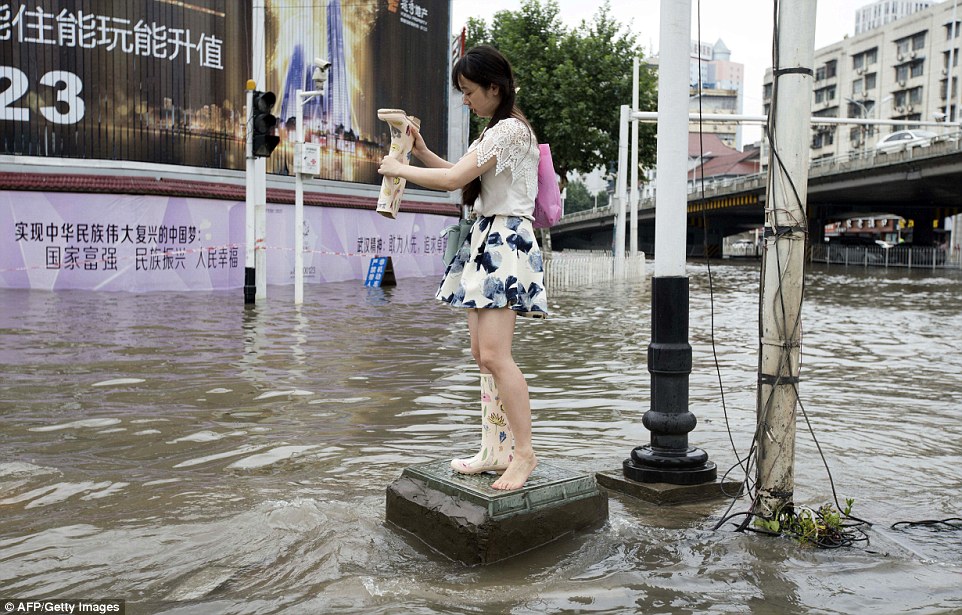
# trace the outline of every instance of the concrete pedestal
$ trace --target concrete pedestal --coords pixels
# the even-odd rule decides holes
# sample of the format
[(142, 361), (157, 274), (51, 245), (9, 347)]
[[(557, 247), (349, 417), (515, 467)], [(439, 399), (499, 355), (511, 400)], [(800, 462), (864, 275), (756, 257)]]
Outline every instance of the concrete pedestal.
[(642, 500), (656, 504), (663, 505), (683, 504), (714, 499), (732, 498), (741, 488), (741, 483), (737, 481), (713, 481), (690, 485), (661, 483), (644, 483), (626, 478), (621, 470), (598, 472), (596, 477), (599, 484), (607, 489), (635, 497)]
[(390, 524), (409, 533), (443, 555), (468, 565), (490, 564), (541, 546), (580, 530), (598, 526), (607, 521), (608, 507), (607, 495), (592, 475), (574, 472), (541, 462), (522, 489), (506, 492), (490, 488), (496, 474), (462, 475), (451, 470), (448, 459), (407, 467), (398, 479), (387, 488), (386, 519)]

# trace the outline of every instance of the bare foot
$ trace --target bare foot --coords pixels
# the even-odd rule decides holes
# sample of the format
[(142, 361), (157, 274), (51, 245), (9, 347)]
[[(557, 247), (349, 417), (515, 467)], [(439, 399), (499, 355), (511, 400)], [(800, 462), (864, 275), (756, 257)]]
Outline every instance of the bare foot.
[(538, 464), (536, 456), (532, 453), (529, 455), (521, 455), (516, 452), (514, 458), (508, 466), (501, 477), (490, 486), (494, 489), (503, 490), (515, 490), (523, 487), (526, 481)]

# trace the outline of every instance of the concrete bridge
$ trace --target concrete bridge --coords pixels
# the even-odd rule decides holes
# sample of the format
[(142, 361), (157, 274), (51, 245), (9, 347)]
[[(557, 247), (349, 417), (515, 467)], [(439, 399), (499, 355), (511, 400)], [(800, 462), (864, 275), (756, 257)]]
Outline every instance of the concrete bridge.
[[(914, 220), (914, 245), (928, 245), (932, 243), (936, 226), (962, 210), (962, 140), (957, 133), (936, 138), (928, 145), (890, 153), (858, 152), (844, 157), (820, 159), (812, 162), (809, 174), (807, 209), (811, 243), (823, 240), (825, 225), (835, 221), (878, 214), (895, 215)], [(703, 255), (706, 244), (710, 256), (720, 256), (723, 239), (728, 236), (763, 226), (767, 179), (766, 173), (695, 184), (688, 193), (688, 249), (691, 256)], [(612, 249), (615, 211), (611, 206), (565, 215), (551, 231), (552, 247), (557, 250), (572, 249)], [(638, 246), (647, 254), (653, 254), (655, 209), (654, 200), (644, 200), (638, 204)]]

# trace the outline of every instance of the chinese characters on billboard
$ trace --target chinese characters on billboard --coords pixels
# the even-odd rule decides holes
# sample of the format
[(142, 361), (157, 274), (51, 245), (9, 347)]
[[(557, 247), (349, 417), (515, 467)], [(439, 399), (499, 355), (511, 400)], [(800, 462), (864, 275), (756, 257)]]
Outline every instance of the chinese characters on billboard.
[[(252, 2), (247, 0), (0, 0), (0, 155), (90, 160), (89, 174), (101, 174), (105, 162), (124, 161), (240, 171), (245, 168), (246, 83), (252, 76)], [(371, 185), (373, 197), (381, 180), (376, 167), (390, 141), (388, 126), (377, 119), (377, 108), (401, 108), (422, 118), (422, 134), (442, 157), (447, 143), (449, 5), (443, 0), (264, 0), (266, 82), (256, 88), (277, 93), (276, 114), (281, 145), (268, 160), (268, 174), (292, 173), (295, 90), (315, 88), (310, 76), (315, 57), (331, 62), (324, 94), (310, 101), (304, 110), (306, 140), (320, 145), (322, 178)], [(214, 199), (38, 192), (8, 192), (0, 196), (0, 283), (15, 287), (138, 289), (235, 287), (242, 283), (245, 234), (242, 203)], [(396, 271), (428, 275), (437, 272), (437, 238), (445, 219), (414, 213), (389, 225), (372, 211), (346, 210), (329, 218), (340, 225), (311, 246), (315, 266), (335, 267), (313, 278), (322, 281), (360, 277), (370, 255), (394, 254)], [(290, 229), (281, 208), (272, 216), (279, 232), (268, 230), (271, 282), (289, 283)]]
[[(37, 0), (0, 3), (0, 130), (0, 153), (36, 156), (151, 162), (222, 168), (243, 168), (244, 90), (250, 54), (249, 38), (250, 9), (228, 0), (196, 0), (189, 2), (105, 0), (95, 2), (72, 0)], [(229, 4), (236, 8), (229, 15), (224, 11)]]
[[(7, 240), (0, 242), (0, 287), (48, 289), (86, 289), (115, 291), (190, 290), (216, 290), (242, 287), (245, 227), (244, 202), (159, 196), (115, 195), (105, 201), (103, 195), (30, 191), (0, 191), (0, 229)], [(441, 232), (449, 219), (436, 215), (404, 212), (394, 221), (369, 210), (309, 207), (304, 217), (305, 281), (318, 283), (362, 279), (372, 256), (391, 256), (397, 277), (415, 277), (440, 274), (443, 268), (440, 256), (446, 247)], [(280, 248), (293, 235), (293, 212), (291, 207), (268, 206), (267, 215), (268, 281), (284, 285), (293, 281), (293, 250)]]
[[(251, 73), (252, 3), (240, 0), (19, 0), (0, 3), (0, 154), (147, 162), (244, 170), (245, 88)], [(324, 94), (306, 103), (304, 112), (307, 140), (322, 145), (322, 179), (379, 184), (376, 165), (390, 140), (386, 124), (376, 119), (377, 108), (393, 107), (421, 117), (424, 135), (442, 156), (447, 139), (447, 61), (448, 3), (444, 0), (265, 0), (266, 82), (257, 88), (276, 92), (281, 146), (270, 160), (269, 172), (289, 175), (292, 165), (296, 89), (314, 90), (311, 76), (314, 58), (326, 58), (331, 64)]]

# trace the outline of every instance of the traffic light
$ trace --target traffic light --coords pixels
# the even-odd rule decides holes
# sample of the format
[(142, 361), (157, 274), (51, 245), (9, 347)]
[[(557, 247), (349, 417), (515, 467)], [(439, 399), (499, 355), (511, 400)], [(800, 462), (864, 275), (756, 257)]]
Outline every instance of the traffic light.
[(280, 137), (273, 135), (278, 118), (270, 113), (276, 101), (276, 95), (272, 92), (254, 91), (251, 116), (252, 142), (252, 152), (254, 157), (269, 157), (280, 141)]

